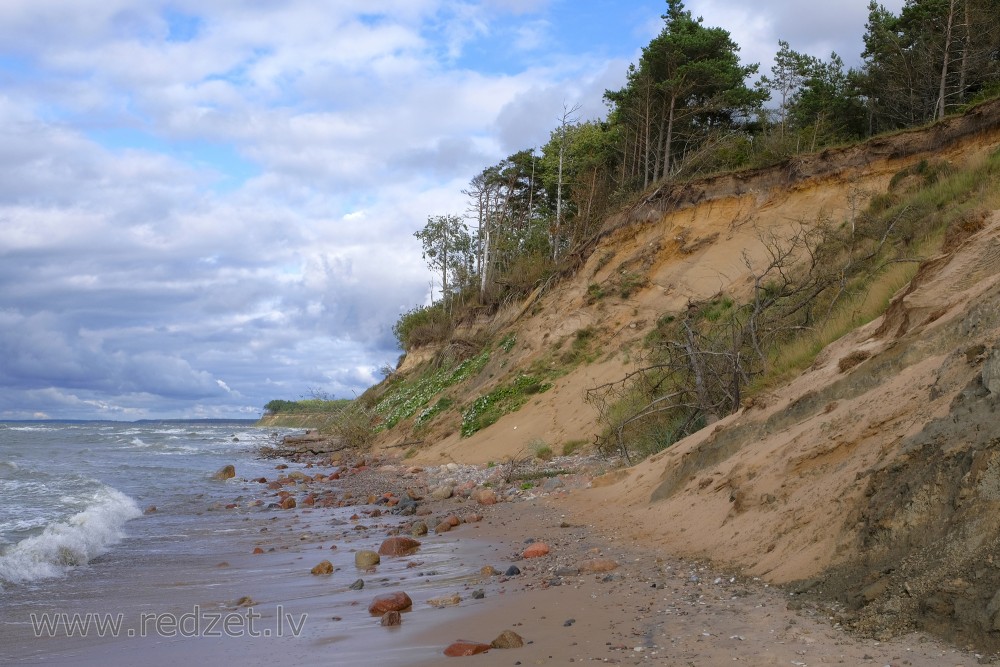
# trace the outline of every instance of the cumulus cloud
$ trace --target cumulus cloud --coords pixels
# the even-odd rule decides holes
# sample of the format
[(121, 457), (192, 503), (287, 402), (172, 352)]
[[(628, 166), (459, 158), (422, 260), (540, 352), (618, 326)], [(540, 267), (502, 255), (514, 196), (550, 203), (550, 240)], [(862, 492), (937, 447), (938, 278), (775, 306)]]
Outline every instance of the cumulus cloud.
[[(255, 0), (5, 0), (0, 6), (0, 252), (0, 418), (63, 417), (252, 417), (272, 398), (298, 398), (313, 389), (348, 398), (378, 380), (376, 369), (399, 355), (390, 327), (401, 312), (427, 299), (430, 277), (413, 234), (432, 215), (465, 211), (462, 189), (473, 175), (512, 152), (545, 143), (564, 106), (580, 104), (580, 120), (603, 115), (602, 92), (622, 85), (628, 64), (661, 25), (662, 0), (641, 0), (625, 8), (557, 0), (371, 0), (259, 2)], [(772, 55), (779, 35), (801, 49), (838, 47), (860, 35), (865, 6), (801, 12), (793, 2), (774, 0), (750, 7), (727, 0), (691, 0), (689, 8), (752, 42), (743, 53)]]

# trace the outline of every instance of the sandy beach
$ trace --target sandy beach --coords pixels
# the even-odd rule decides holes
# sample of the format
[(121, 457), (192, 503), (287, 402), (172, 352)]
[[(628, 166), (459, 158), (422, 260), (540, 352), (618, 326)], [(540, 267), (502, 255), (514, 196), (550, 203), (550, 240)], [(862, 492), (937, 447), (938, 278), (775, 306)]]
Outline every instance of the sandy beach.
[[(596, 525), (578, 511), (579, 494), (586, 494), (593, 466), (506, 490), (483, 479), (492, 471), (482, 467), (416, 468), (399, 461), (378, 460), (275, 470), (281, 491), (255, 480), (228, 480), (234, 501), (228, 511), (237, 530), (223, 540), (221, 550), (183, 563), (144, 563), (94, 594), (126, 611), (125, 629), (114, 637), (29, 637), (27, 626), (3, 641), (15, 649), (10, 664), (87, 665), (203, 663), (214, 660), (251, 664), (438, 665), (448, 659), (478, 665), (533, 665), (596, 662), (618, 664), (711, 665), (974, 665), (978, 656), (915, 634), (886, 642), (852, 636), (786, 591), (703, 563), (681, 561), (625, 536), (613, 525)], [(201, 628), (185, 637), (180, 627), (141, 628), (142, 611), (164, 619), (191, 613), (194, 604), (204, 619), (214, 613), (231, 619), (237, 632), (212, 637)], [(410, 535), (418, 520), (430, 528), (413, 554), (382, 557), (373, 568), (357, 568), (354, 558), (359, 551), (376, 551), (392, 535)], [(509, 629), (522, 638), (524, 646), (447, 659), (444, 650), (458, 639), (487, 644)], [(369, 614), (369, 604), (379, 595), (402, 590), (413, 600), (396, 627), (382, 627), (380, 616)], [(280, 501), (279, 492), (298, 500), (295, 509), (245, 510)], [(548, 554), (526, 559), (524, 550), (546, 544)], [(256, 613), (259, 636), (249, 636), (245, 620)], [(435, 527), (454, 515), (459, 525), (436, 534)], [(392, 514), (401, 501), (414, 507), (411, 516)], [(331, 574), (310, 574), (323, 561), (330, 561)], [(77, 611), (94, 608), (92, 602), (77, 601)], [(502, 502), (488, 503), (494, 493)]]

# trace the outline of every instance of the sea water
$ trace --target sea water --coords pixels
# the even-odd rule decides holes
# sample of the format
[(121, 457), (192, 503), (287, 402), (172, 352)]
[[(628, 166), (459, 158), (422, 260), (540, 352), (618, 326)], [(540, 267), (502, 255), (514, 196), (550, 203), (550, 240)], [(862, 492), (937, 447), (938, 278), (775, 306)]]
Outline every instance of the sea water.
[[(387, 525), (404, 518), (391, 516), (357, 522), (358, 507), (282, 510), (274, 508), (275, 492), (259, 481), (295, 471), (331, 473), (329, 465), (306, 471), (306, 464), (260, 458), (259, 446), (274, 444), (287, 433), (255, 428), (252, 422), (64, 422), (0, 423), (0, 665), (86, 666), (207, 664), (404, 665), (435, 662), (443, 650), (434, 632), (454, 614), (466, 615), (484, 601), (471, 599), (450, 610), (429, 609), (427, 599), (482, 584), (478, 570), (499, 548), (490, 543), (444, 536), (426, 541), (415, 558), (384, 559), (374, 574), (355, 569), (353, 555), (357, 549), (378, 549)], [(406, 624), (390, 633), (366, 612), (373, 595), (402, 588), (410, 594), (418, 611), (407, 616)], [(331, 577), (310, 576), (311, 567), (328, 558), (337, 568)], [(232, 463), (238, 476), (226, 481), (212, 480), (213, 473)], [(361, 576), (366, 580), (363, 592), (349, 588)]]
[[(192, 496), (213, 490), (205, 481), (222, 465), (239, 463), (240, 475), (247, 476), (273, 468), (273, 464), (258, 460), (253, 452), (274, 437), (272, 432), (253, 427), (253, 422), (187, 422), (0, 422), (0, 601), (15, 588), (55, 578), (72, 577), (96, 558), (114, 550), (130, 539), (127, 549), (142, 553), (144, 539), (155, 543), (165, 530), (181, 529), (194, 508), (205, 508), (204, 497), (194, 503)], [(173, 518), (168, 521), (135, 521), (154, 507)]]

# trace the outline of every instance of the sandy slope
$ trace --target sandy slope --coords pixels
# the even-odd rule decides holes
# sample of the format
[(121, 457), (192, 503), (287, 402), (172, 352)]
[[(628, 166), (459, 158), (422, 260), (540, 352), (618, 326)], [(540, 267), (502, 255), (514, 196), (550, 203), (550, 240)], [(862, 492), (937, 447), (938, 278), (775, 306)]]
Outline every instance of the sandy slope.
[[(667, 554), (703, 558), (775, 582), (791, 582), (819, 601), (838, 600), (837, 615), (844, 624), (884, 636), (920, 627), (994, 651), (1000, 650), (1000, 426), (995, 411), (1000, 373), (1000, 214), (993, 214), (979, 231), (924, 264), (885, 316), (825, 348), (811, 369), (793, 382), (633, 468), (598, 479), (593, 490), (574, 496), (573, 508), (600, 524), (620, 526), (624, 536)], [(517, 333), (511, 363), (467, 391), (474, 396), (567, 344), (578, 330), (591, 326), (599, 330), (603, 355), (557, 381), (555, 387), (471, 438), (459, 438), (454, 420), (434, 424), (416, 461), (486, 463), (529, 452), (532, 442), (543, 441), (557, 450), (568, 439), (591, 439), (599, 429), (594, 408), (583, 399), (587, 389), (622, 377), (634, 365), (641, 341), (660, 315), (722, 291), (739, 294), (766, 255), (764, 239), (822, 219), (848, 220), (900, 170), (928, 157), (962, 163), (974, 162), (1000, 145), (999, 103), (955, 123), (806, 158), (779, 169), (738, 177), (724, 176), (673, 191), (658, 192), (611, 221), (572, 279), (488, 323), (492, 331)], [(638, 276), (644, 286), (623, 299), (617, 293), (625, 281)], [(382, 444), (404, 441), (408, 434), (397, 429)], [(608, 295), (594, 300), (595, 285)], [(841, 363), (853, 354), (860, 363)]]

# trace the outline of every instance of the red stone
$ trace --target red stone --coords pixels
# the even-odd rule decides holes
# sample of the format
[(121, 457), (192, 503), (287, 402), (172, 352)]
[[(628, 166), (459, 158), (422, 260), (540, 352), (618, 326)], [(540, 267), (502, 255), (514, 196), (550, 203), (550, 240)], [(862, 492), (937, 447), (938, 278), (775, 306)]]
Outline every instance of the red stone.
[(263, 554), (264, 550), (260, 547), (256, 547), (253, 551), (252, 553), (255, 555)]
[(376, 596), (367, 609), (372, 616), (381, 616), (390, 611), (402, 611), (412, 607), (412, 599), (404, 592), (396, 592), (383, 594)]
[(280, 508), (285, 510), (295, 508), (296, 504), (294, 497), (288, 496), (283, 499), (280, 503)]
[(379, 555), (396, 556), (406, 556), (411, 554), (421, 546), (421, 542), (408, 537), (400, 536), (389, 538), (383, 541), (378, 550)]
[(522, 552), (522, 557), (526, 559), (540, 557), (547, 555), (550, 551), (549, 546), (542, 542), (537, 542), (532, 544)]
[(445, 649), (444, 654), (450, 657), (459, 657), (470, 656), (487, 652), (491, 647), (490, 645), (477, 642), (473, 642), (465, 640), (460, 640), (451, 644)]

